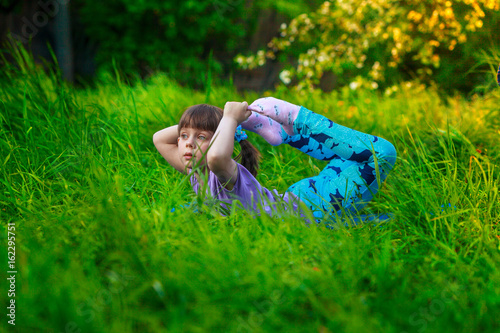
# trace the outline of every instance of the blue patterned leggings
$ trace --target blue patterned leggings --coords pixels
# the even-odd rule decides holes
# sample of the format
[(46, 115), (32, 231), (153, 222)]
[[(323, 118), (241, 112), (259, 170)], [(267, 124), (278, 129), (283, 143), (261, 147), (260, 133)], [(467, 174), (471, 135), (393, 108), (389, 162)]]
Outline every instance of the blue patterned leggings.
[(365, 134), (337, 124), (323, 116), (301, 107), (294, 124), (294, 136), (289, 136), (283, 133), (286, 143), (315, 158), (331, 162), (316, 176), (301, 180), (289, 187), (288, 191), (298, 196), (312, 211), (316, 219), (337, 214), (341, 215), (343, 211), (355, 212), (364, 207), (372, 198), (396, 162), (396, 151), (393, 145), (385, 139), (376, 136)]

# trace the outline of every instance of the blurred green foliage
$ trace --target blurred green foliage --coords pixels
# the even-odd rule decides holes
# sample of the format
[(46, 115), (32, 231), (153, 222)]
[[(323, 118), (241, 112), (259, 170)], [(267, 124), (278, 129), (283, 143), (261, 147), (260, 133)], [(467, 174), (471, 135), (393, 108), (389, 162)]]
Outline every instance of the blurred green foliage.
[[(238, 55), (236, 60), (243, 69), (250, 69), (264, 65), (269, 60), (285, 61), (286, 68), (280, 76), (285, 84), (291, 83), (299, 91), (305, 88), (309, 91), (318, 86), (325, 72), (335, 73), (340, 86), (352, 84), (369, 88), (389, 87), (402, 81), (417, 79), (428, 84), (436, 83), (447, 92), (457, 91), (468, 92), (485, 83), (490, 74), (488, 66), (478, 66), (478, 60), (482, 59), (481, 51), (498, 49), (495, 40), (500, 19), (499, 2), (494, 0), (440, 0), (436, 1), (424, 0), (393, 1), (389, 0), (355, 0), (347, 1), (335, 0), (324, 2), (317, 10), (298, 15), (288, 24), (282, 24), (280, 36), (275, 38), (261, 51)], [(289, 58), (295, 59), (296, 63), (290, 63)]]
[(252, 1), (238, 0), (210, 0), (164, 1), (156, 0), (148, 1), (112, 0), (105, 3), (95, 0), (75, 0), (74, 9), (88, 36), (99, 45), (97, 61), (101, 69), (110, 70), (115, 62), (127, 74), (138, 70), (143, 77), (159, 71), (166, 71), (174, 78), (183, 83), (188, 83), (196, 87), (203, 86), (204, 75), (207, 71), (207, 60), (212, 50), (214, 54), (214, 61), (210, 64), (213, 74), (229, 73), (233, 68), (232, 58), (244, 48), (248, 47), (250, 37), (257, 27), (259, 16), (265, 9), (273, 9), (284, 16), (290, 18), (321, 3), (317, 0), (303, 0), (294, 2), (261, 0)]

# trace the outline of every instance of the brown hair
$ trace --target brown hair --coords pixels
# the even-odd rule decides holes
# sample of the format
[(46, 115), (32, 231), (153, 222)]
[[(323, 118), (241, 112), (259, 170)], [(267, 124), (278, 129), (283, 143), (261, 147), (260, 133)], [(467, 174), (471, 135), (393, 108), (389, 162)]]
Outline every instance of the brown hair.
[[(204, 104), (190, 106), (183, 114), (179, 122), (178, 127), (179, 135), (182, 128), (193, 128), (206, 131), (210, 131), (215, 133), (223, 115), (223, 110), (220, 108), (212, 105)], [(256, 178), (258, 170), (261, 154), (247, 139), (240, 142), (241, 150), (239, 155), (234, 159), (242, 165)]]

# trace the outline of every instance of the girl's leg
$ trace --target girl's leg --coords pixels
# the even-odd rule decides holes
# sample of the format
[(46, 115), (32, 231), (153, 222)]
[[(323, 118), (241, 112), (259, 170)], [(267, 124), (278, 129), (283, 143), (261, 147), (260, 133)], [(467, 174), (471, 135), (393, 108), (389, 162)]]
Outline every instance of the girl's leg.
[(282, 135), (287, 135), (283, 131), (282, 127), (279, 123), (264, 115), (254, 112), (252, 112), (251, 116), (245, 121), (241, 123), (242, 128), (253, 132), (258, 134), (264, 138), (268, 143), (274, 146), (280, 145), (283, 141)]
[(285, 132), (289, 135), (294, 135), (293, 127), (293, 123), (297, 116), (300, 109), (300, 106), (281, 100), (277, 99), (273, 97), (266, 97), (255, 100), (252, 104), (248, 106), (248, 109), (252, 111), (266, 116), (276, 121), (282, 125)]
[[(347, 160), (365, 161), (371, 156), (373, 151), (377, 154), (383, 154), (384, 159), (391, 164), (395, 164), (396, 153), (392, 144), (381, 138), (360, 132), (337, 124), (325, 117), (307, 109), (272, 97), (268, 97), (255, 100), (249, 107), (250, 110), (270, 118), (281, 124), (287, 135), (282, 135), (284, 142), (312, 156), (324, 160), (330, 160), (337, 157), (341, 157)], [(315, 156), (311, 155), (308, 151), (312, 152)]]
[[(288, 190), (301, 198), (313, 211), (316, 217), (322, 217), (325, 211), (340, 214), (342, 210), (359, 210), (369, 201), (378, 190), (380, 184), (384, 181), (396, 160), (396, 152), (394, 146), (385, 139), (357, 131), (335, 123), (324, 116), (315, 113), (303, 107), (298, 107), (286, 102), (270, 98), (266, 98), (253, 102), (261, 109), (261, 113), (270, 117), (288, 127), (288, 133), (293, 129), (291, 136), (283, 136), (284, 142), (289, 144), (313, 157), (331, 161), (318, 176), (302, 180), (291, 186)], [(270, 112), (275, 109), (282, 112)], [(272, 108), (264, 103), (271, 103)]]
[[(296, 118), (301, 107), (288, 102), (271, 97), (266, 97), (255, 101), (247, 108), (253, 112), (249, 119), (242, 123), (242, 128), (252, 131), (262, 136), (271, 145), (276, 146), (282, 143), (286, 143), (315, 158), (322, 160), (330, 160), (335, 155), (307, 134), (294, 134), (293, 123)], [(264, 120), (269, 120), (269, 124)]]
[(276, 146), (283, 143), (287, 143), (292, 146), (313, 157), (322, 160), (330, 160), (333, 154), (326, 150), (318, 143), (307, 135), (299, 135), (289, 136), (280, 123), (262, 114), (256, 112), (252, 112), (252, 115), (245, 121), (241, 125), (243, 129), (248, 130), (260, 135), (271, 145)]
[[(296, 136), (312, 138), (321, 147), (321, 151), (326, 157), (331, 156), (331, 162), (320, 172), (318, 176), (302, 180), (287, 189), (298, 196), (312, 209), (315, 216), (320, 218), (326, 212), (341, 214), (342, 210), (354, 212), (364, 207), (378, 190), (380, 184), (384, 181), (396, 160), (396, 152), (394, 146), (385, 139), (357, 131), (337, 124), (323, 116), (302, 107), (293, 124)], [(304, 152), (304, 146), (299, 149)]]
[(378, 191), (379, 185), (386, 177), (387, 173), (377, 175), (375, 169), (364, 163), (360, 163), (353, 161), (345, 160), (339, 157), (331, 160), (325, 168), (317, 176), (301, 180), (291, 186), (287, 191), (291, 192), (296, 195), (312, 210), (313, 214), (316, 218), (322, 218), (326, 215), (341, 215), (343, 211), (348, 211), (353, 213), (360, 210), (372, 199), (374, 194)]
[(302, 137), (309, 137), (315, 140), (324, 154), (331, 157), (326, 159), (340, 158), (346, 160), (355, 161), (359, 163), (367, 163), (374, 167), (376, 163), (378, 168), (388, 168), (390, 171), (396, 160), (396, 152), (394, 146), (388, 141), (382, 138), (372, 135), (366, 134), (338, 124), (323, 116), (307, 109), (302, 106), (293, 124), (294, 133)]
[(354, 130), (337, 124), (325, 117), (302, 107), (271, 97), (267, 97), (255, 100), (248, 108), (254, 112), (269, 117), (282, 125), (281, 135), (283, 142), (288, 144), (311, 156), (321, 160), (329, 160), (340, 157), (349, 160), (353, 159), (361, 162), (372, 156), (372, 151), (394, 166), (396, 155), (395, 150), (391, 143), (381, 138), (363, 133)]

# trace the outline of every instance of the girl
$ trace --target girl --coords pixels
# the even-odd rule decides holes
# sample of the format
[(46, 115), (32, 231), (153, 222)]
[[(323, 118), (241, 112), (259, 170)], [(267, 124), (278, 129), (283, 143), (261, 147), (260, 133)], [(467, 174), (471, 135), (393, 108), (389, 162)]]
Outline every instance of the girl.
[[(392, 168), (396, 160), (396, 152), (394, 146), (384, 139), (359, 132), (337, 124), (330, 120), (305, 108), (272, 97), (257, 99), (250, 106), (245, 102), (227, 102), (223, 110), (214, 106), (203, 104), (192, 106), (185, 111), (178, 124), (155, 133), (153, 140), (156, 147), (167, 162), (180, 172), (187, 174), (195, 169), (194, 175), (190, 178), (193, 189), (197, 194), (205, 184), (211, 196), (225, 203), (233, 203), (235, 199), (245, 208), (258, 212), (258, 204), (262, 205), (267, 213), (272, 214), (277, 202), (283, 200), (297, 210), (301, 201), (310, 209), (317, 220), (330, 216), (340, 215), (345, 211), (354, 212), (361, 209), (373, 196)], [(275, 190), (271, 191), (260, 185), (256, 178), (260, 153), (246, 140), (246, 135), (240, 128), (247, 129), (260, 135), (269, 143), (275, 146), (285, 143), (317, 159), (329, 161), (327, 165), (317, 176), (301, 180), (289, 187), (282, 197)], [(232, 159), (235, 139), (241, 146), (241, 164)]]

